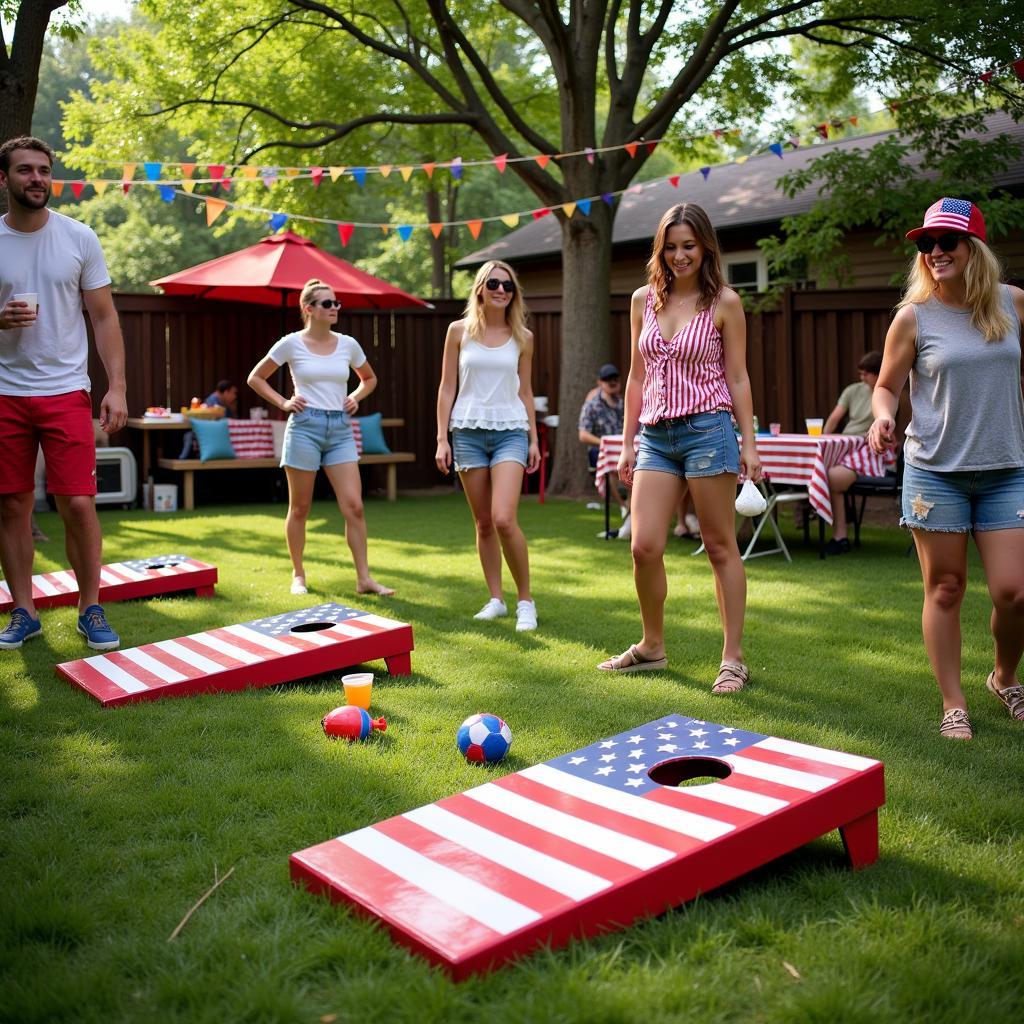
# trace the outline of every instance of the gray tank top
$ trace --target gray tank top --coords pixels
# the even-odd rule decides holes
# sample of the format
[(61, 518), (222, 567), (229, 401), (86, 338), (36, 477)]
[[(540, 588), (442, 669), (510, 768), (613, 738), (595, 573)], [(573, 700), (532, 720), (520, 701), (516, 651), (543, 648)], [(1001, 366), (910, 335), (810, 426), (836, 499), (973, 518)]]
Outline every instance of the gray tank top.
[(905, 459), (914, 466), (944, 473), (1024, 467), (1024, 400), (1021, 389), (1021, 327), (1008, 287), (1001, 286), (1003, 304), (1011, 318), (1011, 328), (1002, 339), (988, 342), (972, 324), (970, 311), (948, 307), (935, 298), (913, 306), (917, 323), (916, 356), (910, 375), (912, 418), (906, 430)]

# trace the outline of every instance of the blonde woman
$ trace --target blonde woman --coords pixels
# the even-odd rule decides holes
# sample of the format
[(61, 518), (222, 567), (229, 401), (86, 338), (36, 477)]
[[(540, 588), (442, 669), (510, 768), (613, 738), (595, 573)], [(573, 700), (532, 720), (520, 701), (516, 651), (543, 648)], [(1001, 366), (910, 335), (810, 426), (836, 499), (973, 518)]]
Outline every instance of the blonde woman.
[[(617, 472), (625, 485), (632, 485), (632, 555), (643, 628), (642, 640), (599, 665), (604, 671), (627, 672), (667, 668), (664, 615), (667, 587), (664, 554), (669, 525), (687, 485), (694, 502), (702, 538), (713, 570), (723, 634), (722, 658), (712, 692), (725, 695), (742, 689), (750, 678), (741, 649), (747, 582), (735, 535), (736, 476), (741, 471), (756, 482), (762, 476), (754, 436), (751, 390), (746, 365), (746, 323), (739, 295), (725, 286), (716, 234), (703, 208), (687, 202), (671, 207), (660, 220), (648, 266), (649, 284), (633, 293), (631, 309), (632, 355), (625, 396), (624, 441)], [(742, 433), (742, 445), (736, 443), (733, 415)], [(634, 453), (634, 440), (640, 428), (639, 451)]]
[[(350, 422), (361, 401), (375, 390), (378, 379), (356, 339), (333, 331), (340, 305), (331, 287), (315, 279), (308, 281), (299, 296), (304, 329), (281, 337), (248, 376), (248, 385), (267, 402), (288, 413), (281, 464), (287, 475), (289, 494), (286, 537), (293, 568), (291, 594), (305, 595), (308, 591), (303, 560), (307, 523), (317, 471), (321, 466), (330, 481), (346, 524), (345, 535), (356, 570), (356, 593), (390, 596), (395, 591), (377, 582), (370, 574), (367, 556), (367, 537), (356, 448)], [(268, 379), (286, 362), (291, 370), (293, 395), (287, 399), (271, 386)], [(360, 382), (351, 393), (347, 392), (351, 368)]]
[(502, 586), (502, 554), (517, 589), (516, 631), (529, 631), (537, 628), (536, 606), (531, 595), (527, 543), (516, 517), (524, 473), (537, 470), (540, 460), (531, 379), (534, 338), (526, 326), (526, 309), (517, 277), (508, 263), (488, 260), (477, 272), (463, 318), (449, 325), (446, 337), (437, 407), (437, 467), (447, 476), (454, 462), (474, 518), (478, 552), (490, 598), (474, 618), (487, 621), (507, 615)]
[(1024, 291), (1001, 283), (999, 264), (987, 244), (982, 211), (969, 201), (944, 197), (927, 210), (922, 226), (907, 233), (919, 248), (910, 269), (908, 286), (886, 338), (883, 359), (872, 403), (875, 418), (867, 437), (876, 453), (894, 447), (897, 400), (909, 375), (912, 417), (906, 431), (901, 525), (911, 528), (919, 556), (924, 584), (922, 624), (925, 647), (944, 702), (939, 734), (950, 739), (972, 739), (973, 731), (961, 685), (961, 642), (960, 611), (967, 581), (967, 533), (972, 533), (982, 561), (993, 606), (994, 667), (985, 684), (1014, 720), (1024, 723), (1024, 688), (1016, 677), (1024, 646), (1024, 399), (1020, 390), (1021, 320), (1024, 316)]

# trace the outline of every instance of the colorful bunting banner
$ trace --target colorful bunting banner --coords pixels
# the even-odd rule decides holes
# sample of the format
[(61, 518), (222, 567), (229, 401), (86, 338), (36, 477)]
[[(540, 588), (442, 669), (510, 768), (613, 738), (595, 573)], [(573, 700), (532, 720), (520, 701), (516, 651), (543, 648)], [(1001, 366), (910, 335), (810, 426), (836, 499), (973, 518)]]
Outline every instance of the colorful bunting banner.
[(221, 215), (228, 204), (226, 201), (212, 198), (206, 198), (206, 213), (207, 227), (211, 226), (217, 218)]

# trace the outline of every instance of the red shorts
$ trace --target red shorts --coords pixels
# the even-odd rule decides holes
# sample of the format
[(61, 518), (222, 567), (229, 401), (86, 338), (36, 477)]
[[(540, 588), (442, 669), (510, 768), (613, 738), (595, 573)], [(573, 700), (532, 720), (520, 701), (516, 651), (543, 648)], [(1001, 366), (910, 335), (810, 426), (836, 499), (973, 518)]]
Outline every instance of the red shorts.
[(84, 389), (59, 395), (40, 397), (0, 396), (0, 441), (4, 445), (0, 463), (0, 493), (7, 494), (33, 492), (37, 449), (42, 446), (46, 467), (47, 492), (57, 495), (96, 495), (96, 455), (91, 396)]

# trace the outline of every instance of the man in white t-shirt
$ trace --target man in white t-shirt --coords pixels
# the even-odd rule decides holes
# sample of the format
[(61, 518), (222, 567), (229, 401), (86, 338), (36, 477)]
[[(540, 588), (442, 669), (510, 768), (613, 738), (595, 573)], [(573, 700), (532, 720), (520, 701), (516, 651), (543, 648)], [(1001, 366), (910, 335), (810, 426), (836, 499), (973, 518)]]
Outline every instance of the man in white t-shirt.
[(108, 379), (108, 390), (100, 405), (100, 425), (109, 434), (121, 429), (127, 421), (123, 342), (103, 255), (96, 234), (85, 225), (47, 208), (51, 192), (52, 149), (44, 142), (29, 135), (0, 144), (0, 189), (7, 191), (7, 214), (0, 218), (0, 463), (0, 561), (14, 606), (8, 626), (0, 634), (0, 650), (16, 648), (41, 633), (31, 583), (34, 549), (31, 526), (36, 455), (41, 445), (46, 463), (48, 490), (54, 495), (65, 526), (67, 555), (75, 572), (80, 597), (78, 627), (90, 649), (116, 649), (121, 640), (107, 622), (98, 598), (102, 538), (95, 507), (96, 465), (88, 364), (88, 339), (82, 305), (88, 310), (97, 349)]

